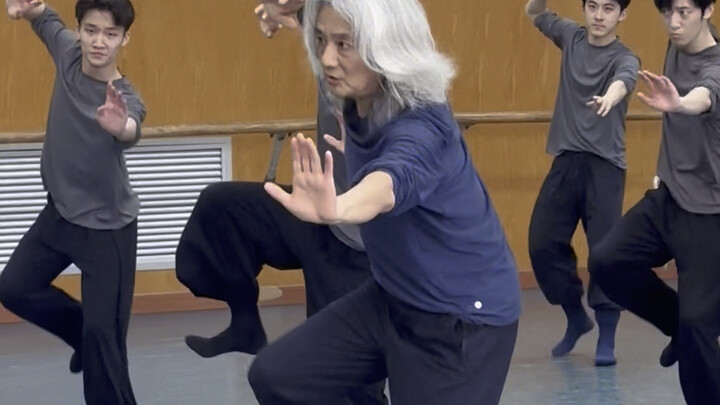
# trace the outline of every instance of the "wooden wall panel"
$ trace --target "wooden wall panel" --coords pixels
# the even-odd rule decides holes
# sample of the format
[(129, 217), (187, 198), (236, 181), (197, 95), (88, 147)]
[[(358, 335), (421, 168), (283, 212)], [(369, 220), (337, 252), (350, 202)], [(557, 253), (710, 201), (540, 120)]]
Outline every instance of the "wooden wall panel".
[[(139, 17), (132, 31), (132, 39), (121, 59), (121, 67), (144, 97), (149, 113), (146, 125), (221, 123), (314, 117), (315, 90), (299, 35), (285, 32), (271, 41), (260, 36), (252, 11), (255, 1), (203, 0), (135, 1)], [(439, 48), (454, 58), (459, 72), (450, 97), (457, 112), (517, 111), (552, 110), (559, 76), (560, 52), (534, 28), (523, 14), (524, 0), (423, 0)], [(521, 269), (529, 269), (526, 244), (528, 219), (537, 192), (551, 161), (544, 153), (546, 124), (497, 124), (474, 127), (466, 135), (478, 168), (491, 191)], [(54, 73), (49, 57), (26, 23), (0, 19), (0, 131), (41, 130), (44, 126)], [(628, 20), (621, 25), (620, 36), (642, 59), (644, 68), (659, 71), (667, 41), (659, 15), (649, 1), (635, 1), (631, 4)], [(653, 176), (659, 135), (659, 123), (628, 123), (628, 146), (629, 166), (626, 205), (638, 200)], [(266, 134), (233, 136), (234, 178), (259, 181), (264, 177), (272, 144)], [(171, 271), (145, 272), (138, 275), (138, 292), (160, 292), (181, 290)], [(295, 285), (303, 282), (299, 272), (266, 271), (260, 279), (264, 285)], [(556, 1), (549, 2), (561, 15), (581, 19), (580, 0)], [(72, 27), (74, 0), (53, 0), (49, 1)], [(289, 157), (285, 149), (278, 176), (279, 181), (289, 180)], [(576, 240), (581, 261), (587, 256), (579, 233)], [(74, 289), (75, 278), (69, 277), (58, 282)], [(631, 109), (643, 109), (637, 100), (632, 100)]]
[[(247, 1), (206, 0), (200, 3), (190, 0), (174, 0), (170, 3), (159, 1), (135, 1), (139, 16), (132, 30), (132, 39), (121, 57), (121, 67), (142, 94), (149, 108), (148, 125), (195, 123), (215, 123), (310, 117), (314, 111), (315, 91), (299, 35), (286, 32), (271, 40), (264, 39), (258, 31), (251, 10), (255, 2)], [(536, 30), (523, 14), (524, 0), (484, 1), (449, 0), (424, 0), (439, 48), (454, 58), (459, 72), (452, 94), (454, 108), (459, 111), (520, 111), (550, 109), (553, 104), (558, 75), (559, 51)], [(43, 129), (53, 76), (53, 71), (49, 57), (26, 23), (0, 18), (0, 79), (4, 85), (0, 89), (0, 131)], [(655, 70), (660, 68), (666, 41), (659, 15), (649, 1), (634, 1), (630, 8), (628, 20), (621, 25), (621, 37), (642, 59), (645, 67)], [(580, 18), (580, 0), (549, 2), (563, 15)], [(70, 27), (74, 27), (73, 12), (74, 0), (50, 0)]]
[[(453, 57), (457, 64), (459, 73), (452, 94), (454, 108), (458, 111), (518, 111), (547, 110), (553, 108), (559, 74), (560, 51), (538, 31), (524, 14), (525, 0), (485, 1), (469, 1), (461, 0), (449, 1), (425, 0), (425, 4), (439, 48)], [(628, 18), (620, 27), (620, 35), (623, 41), (635, 51), (643, 62), (643, 67), (657, 71), (661, 66), (667, 39), (660, 18), (651, 1), (636, 1), (628, 8)], [(548, 1), (551, 8), (561, 15), (582, 21), (581, 0)], [(635, 100), (632, 107), (641, 107)]]

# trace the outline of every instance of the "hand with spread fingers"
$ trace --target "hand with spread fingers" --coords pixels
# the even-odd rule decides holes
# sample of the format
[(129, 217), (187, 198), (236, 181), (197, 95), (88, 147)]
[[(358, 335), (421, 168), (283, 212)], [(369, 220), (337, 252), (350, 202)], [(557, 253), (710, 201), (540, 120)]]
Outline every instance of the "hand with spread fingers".
[(267, 38), (272, 38), (279, 29), (284, 27), (290, 29), (297, 29), (301, 26), (298, 18), (298, 14), (304, 5), (304, 0), (261, 0), (261, 3), (254, 9), (254, 13), (258, 18), (261, 31)]
[(274, 183), (265, 183), (265, 190), (294, 215), (303, 221), (321, 224), (328, 224), (335, 223), (337, 219), (337, 198), (333, 175), (333, 161), (332, 154), (328, 151), (325, 155), (325, 170), (323, 170), (317, 148), (310, 138), (305, 138), (301, 133), (291, 140), (293, 177), (292, 188), (292, 193), (288, 193)]
[(678, 112), (682, 106), (681, 98), (676, 88), (667, 76), (659, 76), (647, 71), (640, 71), (639, 76), (648, 89), (647, 94), (640, 92), (637, 95), (643, 102), (652, 108), (664, 112)]
[(106, 94), (106, 100), (105, 104), (99, 107), (97, 113), (97, 119), (101, 127), (118, 138), (125, 132), (128, 121), (128, 113), (126, 100), (122, 93), (114, 87), (112, 83), (108, 82)]
[(608, 97), (604, 96), (593, 96), (592, 100), (586, 104), (588, 106), (595, 110), (599, 116), (604, 117), (609, 113), (613, 106), (613, 102)]

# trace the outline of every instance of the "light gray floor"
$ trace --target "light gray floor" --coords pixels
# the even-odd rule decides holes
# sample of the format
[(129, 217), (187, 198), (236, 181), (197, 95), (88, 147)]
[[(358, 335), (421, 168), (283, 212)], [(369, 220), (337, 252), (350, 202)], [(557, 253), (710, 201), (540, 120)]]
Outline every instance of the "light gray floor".
[[(676, 367), (664, 369), (658, 365), (658, 355), (668, 341), (655, 330), (628, 313), (622, 317), (617, 339), (618, 366), (609, 368), (595, 368), (593, 364), (596, 330), (582, 339), (571, 356), (558, 360), (550, 358), (549, 350), (564, 333), (564, 317), (559, 309), (549, 306), (538, 291), (526, 291), (524, 295), (524, 309), (516, 350), (502, 401), (502, 405), (632, 405), (636, 404), (675, 405), (684, 403), (679, 386)], [(208, 360), (197, 357), (184, 345), (183, 336), (190, 333), (209, 335), (224, 329), (228, 318), (225, 311), (202, 312), (137, 316), (132, 318), (129, 340), (131, 378), (139, 404), (247, 405), (256, 403), (245, 378), (251, 359), (249, 355), (231, 354)], [(67, 366), (71, 351), (52, 336), (27, 324), (0, 325), (0, 405), (82, 405), (82, 378), (68, 373)], [(305, 310), (300, 307), (263, 307), (262, 316), (270, 338), (275, 338), (303, 320)]]

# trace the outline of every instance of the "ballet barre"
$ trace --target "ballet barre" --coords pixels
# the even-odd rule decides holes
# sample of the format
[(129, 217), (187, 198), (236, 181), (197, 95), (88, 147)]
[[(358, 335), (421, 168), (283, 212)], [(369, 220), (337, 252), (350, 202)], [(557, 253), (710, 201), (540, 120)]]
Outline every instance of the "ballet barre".
[[(316, 119), (299, 119), (297, 120), (286, 120), (221, 124), (183, 125), (176, 125), (149, 127), (143, 128), (142, 135), (144, 139), (178, 138), (246, 134), (267, 133), (273, 141), (273, 145), (269, 165), (264, 181), (274, 181), (280, 156), (285, 139), (299, 132), (316, 130)], [(552, 111), (536, 111), (534, 112), (497, 112), (475, 113), (456, 113), (455, 117), (460, 127), (464, 130), (476, 125), (485, 124), (546, 123), (550, 122), (552, 115)], [(45, 132), (0, 132), (0, 145), (7, 144), (38, 143), (43, 141)], [(632, 111), (627, 114), (626, 121), (652, 121), (661, 119), (661, 114), (650, 111)]]

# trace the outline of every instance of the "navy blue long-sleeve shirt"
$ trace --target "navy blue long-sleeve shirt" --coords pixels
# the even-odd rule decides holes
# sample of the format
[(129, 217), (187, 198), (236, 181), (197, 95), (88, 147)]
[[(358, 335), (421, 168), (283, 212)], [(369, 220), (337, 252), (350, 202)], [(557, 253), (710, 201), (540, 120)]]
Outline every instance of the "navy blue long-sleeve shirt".
[(348, 137), (345, 149), (347, 173), (353, 187), (369, 174), (376, 171), (386, 172), (392, 177), (395, 200), (394, 209), (361, 225), (361, 232), (371, 264), (374, 279), (391, 295), (422, 310), (455, 315), (471, 322), (499, 326), (511, 324), (519, 318), (521, 306), (516, 262), (508, 245), (505, 234), (485, 188), (472, 163), (468, 150), (448, 105), (437, 104), (406, 111), (380, 128), (371, 130), (367, 121), (359, 118), (354, 104), (350, 102), (345, 112)]

